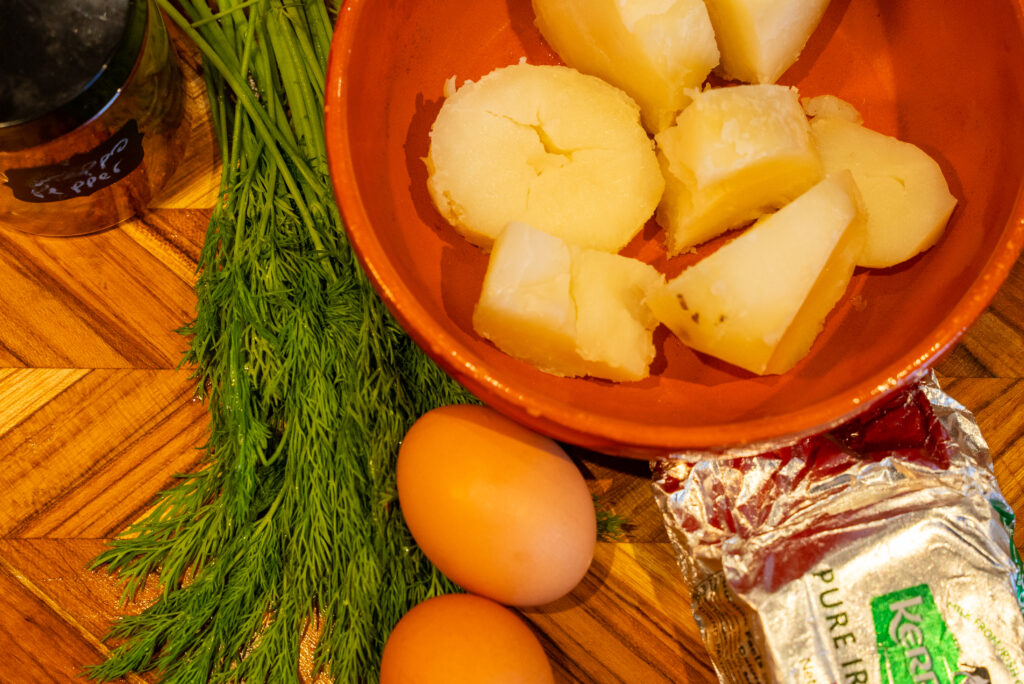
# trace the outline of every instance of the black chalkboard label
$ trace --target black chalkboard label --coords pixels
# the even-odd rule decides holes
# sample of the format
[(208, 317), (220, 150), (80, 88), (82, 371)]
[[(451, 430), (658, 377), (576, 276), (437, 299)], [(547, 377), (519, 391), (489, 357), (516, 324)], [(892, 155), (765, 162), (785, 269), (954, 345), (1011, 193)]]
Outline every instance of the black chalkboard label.
[(143, 158), (142, 135), (135, 120), (129, 120), (119, 131), (106, 141), (92, 150), (75, 155), (64, 161), (51, 165), (29, 168), (12, 168), (5, 171), (7, 182), (16, 198), (22, 201), (37, 203), (54, 202), (88, 196), (124, 178), (140, 164)]

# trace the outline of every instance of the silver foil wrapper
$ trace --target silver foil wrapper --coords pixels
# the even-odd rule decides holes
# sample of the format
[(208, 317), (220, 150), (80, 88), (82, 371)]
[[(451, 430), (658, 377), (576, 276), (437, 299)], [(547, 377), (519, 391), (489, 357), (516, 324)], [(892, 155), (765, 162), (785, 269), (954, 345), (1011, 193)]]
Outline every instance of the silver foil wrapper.
[(860, 419), (775, 451), (744, 458), (654, 462), (653, 488), (691, 596), (693, 612), (718, 675), (722, 682), (788, 682), (810, 684), (1024, 682), (1024, 572), (1012, 540), (1014, 517), (996, 483), (987, 446), (971, 413), (941, 390), (931, 374), (919, 384), (888, 399)]

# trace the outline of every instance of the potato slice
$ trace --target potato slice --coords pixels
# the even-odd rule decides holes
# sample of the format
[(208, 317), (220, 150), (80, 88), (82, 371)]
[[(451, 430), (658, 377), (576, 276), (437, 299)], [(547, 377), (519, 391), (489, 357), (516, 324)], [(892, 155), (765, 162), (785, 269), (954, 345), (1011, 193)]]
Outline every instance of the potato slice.
[(781, 210), (760, 220), (744, 233), (685, 271), (648, 297), (648, 306), (686, 345), (758, 374), (783, 374), (807, 354), (826, 317), (847, 288), (863, 244), (863, 224), (857, 189), (849, 172), (843, 171), (826, 178)]
[(656, 352), (652, 333), (659, 323), (644, 302), (647, 294), (664, 283), (664, 278), (651, 266), (639, 260), (592, 250), (579, 250), (573, 257), (571, 292), (577, 308), (577, 351), (588, 364), (588, 375), (616, 381), (636, 381), (647, 377)]
[(704, 0), (716, 35), (721, 56), (720, 72), (727, 77), (749, 83), (775, 83), (797, 59), (827, 8), (828, 0)]
[(500, 234), (491, 253), (480, 296), (473, 313), (473, 327), (482, 336), (490, 340), (505, 353), (527, 362), (548, 373), (571, 376), (586, 374), (586, 365), (576, 352), (576, 308), (570, 290), (572, 259), (570, 247), (558, 238), (535, 229), (526, 224), (513, 222)]
[(701, 0), (533, 0), (536, 23), (543, 36), (567, 65), (602, 78), (627, 92), (641, 107), (644, 124), (653, 134), (672, 124), (675, 117), (691, 100), (685, 91), (700, 86), (720, 59), (707, 9)]
[(675, 254), (748, 222), (794, 199), (823, 177), (821, 163), (812, 141), (809, 125), (795, 90), (778, 85), (745, 85), (710, 89), (694, 94), (694, 102), (678, 116), (676, 124), (656, 136), (660, 161), (666, 181), (665, 193), (657, 212), (657, 220), (666, 230), (667, 251)]
[(563, 376), (591, 376), (619, 381), (639, 380), (646, 377), (655, 354), (651, 333), (658, 323), (642, 303), (647, 294), (665, 281), (653, 267), (637, 260), (602, 252), (573, 247), (524, 223), (513, 222), (499, 236), (494, 245), (478, 303), (473, 314), (474, 329), (506, 353), (551, 374)]
[(466, 238), (486, 250), (510, 221), (524, 221), (573, 245), (617, 253), (640, 230), (653, 213), (665, 186), (652, 145), (640, 123), (638, 106), (623, 92), (597, 78), (566, 67), (520, 64), (493, 71), (475, 83), (468, 82), (446, 99), (433, 125), (427, 167), (429, 192), (440, 213)]
[(834, 95), (825, 94), (819, 96), (800, 98), (801, 105), (809, 118), (818, 117), (830, 117), (843, 119), (858, 124), (862, 124), (863, 120), (858, 110), (851, 104)]
[(866, 215), (866, 242), (864, 251), (858, 263), (863, 267), (883, 268), (898, 264), (933, 246), (941, 236), (957, 201), (951, 194), (943, 174), (935, 160), (913, 144), (873, 131), (845, 118), (830, 116), (816, 116), (811, 123), (812, 132), (827, 172), (850, 169), (863, 198)]

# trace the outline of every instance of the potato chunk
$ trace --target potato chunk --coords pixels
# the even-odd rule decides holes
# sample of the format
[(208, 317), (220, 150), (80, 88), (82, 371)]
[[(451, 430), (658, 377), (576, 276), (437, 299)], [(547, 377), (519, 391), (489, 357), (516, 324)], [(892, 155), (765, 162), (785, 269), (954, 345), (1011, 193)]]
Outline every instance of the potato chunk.
[(727, 77), (749, 83), (775, 83), (797, 59), (827, 8), (828, 0), (704, 0), (714, 27), (721, 56), (720, 71)]
[(863, 198), (866, 215), (866, 245), (859, 262), (861, 266), (879, 268), (889, 267), (909, 259), (934, 245), (941, 236), (957, 201), (951, 194), (942, 172), (935, 160), (914, 145), (866, 128), (845, 118), (829, 116), (815, 116), (810, 125), (826, 171), (850, 170)]
[(572, 376), (586, 374), (586, 365), (576, 352), (576, 308), (570, 289), (572, 254), (570, 247), (561, 240), (522, 223), (510, 223), (507, 229), (500, 234), (491, 253), (479, 300), (474, 309), (473, 326), (480, 335), (491, 340), (504, 352), (549, 373)]
[(675, 125), (656, 135), (660, 161), (666, 180), (666, 191), (657, 212), (657, 221), (666, 228), (667, 250), (675, 254), (748, 222), (792, 200), (820, 180), (823, 175), (820, 159), (812, 141), (809, 125), (795, 90), (777, 85), (746, 85), (708, 89), (694, 95), (694, 102), (681, 113)]
[(577, 308), (577, 351), (588, 364), (588, 373), (593, 376), (618, 381), (635, 381), (646, 377), (655, 355), (652, 333), (659, 323), (644, 302), (647, 293), (664, 283), (664, 279), (653, 267), (638, 260), (591, 250), (578, 250), (573, 259), (571, 292)]
[(466, 239), (486, 249), (510, 221), (524, 221), (573, 245), (617, 253), (638, 232), (653, 213), (665, 186), (652, 145), (639, 121), (639, 108), (624, 92), (596, 78), (566, 67), (520, 64), (493, 71), (475, 83), (467, 82), (446, 100), (433, 125), (427, 165), (429, 193), (440, 212)]
[(844, 171), (826, 178), (777, 213), (763, 218), (745, 232), (693, 266), (649, 296), (647, 302), (656, 317), (673, 331), (686, 345), (758, 374), (785, 373), (807, 354), (826, 317), (847, 288), (863, 244), (863, 223), (857, 190), (850, 173)]
[(838, 97), (830, 94), (801, 98), (801, 105), (809, 118), (820, 117), (830, 117), (843, 119), (858, 124), (862, 124), (863, 120), (859, 112), (854, 106)]
[(707, 9), (701, 0), (533, 0), (536, 23), (543, 36), (567, 65), (602, 78), (627, 92), (641, 107), (644, 124), (653, 134), (667, 127), (690, 100), (685, 91), (700, 86), (720, 59)]
[(556, 237), (544, 233), (526, 224), (513, 222), (496, 239), (473, 318), (474, 329), (506, 353), (551, 374), (563, 376), (592, 376), (621, 382), (645, 378), (655, 354), (651, 333), (658, 323), (642, 303), (647, 293), (665, 282), (654, 268), (637, 260), (593, 250), (570, 247)]

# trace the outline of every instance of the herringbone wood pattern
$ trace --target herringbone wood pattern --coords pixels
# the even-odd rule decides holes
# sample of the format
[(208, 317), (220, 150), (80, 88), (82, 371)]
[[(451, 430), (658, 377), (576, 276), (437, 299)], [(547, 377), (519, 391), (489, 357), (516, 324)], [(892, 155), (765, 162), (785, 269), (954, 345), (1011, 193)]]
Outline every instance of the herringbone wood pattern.
[[(144, 594), (138, 603), (118, 608), (119, 587), (112, 579), (85, 569), (109, 538), (141, 514), (174, 474), (197, 467), (206, 428), (205, 408), (193, 399), (188, 370), (177, 369), (187, 341), (174, 331), (189, 321), (194, 311), (193, 273), (217, 188), (217, 156), (205, 114), (204, 93), (195, 55), (179, 42), (189, 76), (193, 136), (183, 168), (154, 209), (116, 229), (81, 239), (42, 239), (0, 231), (0, 531), (0, 683), (11, 684), (75, 681), (84, 665), (100, 661), (107, 649), (102, 637), (120, 611), (138, 610), (153, 593)], [(576, 453), (595, 494), (632, 524), (623, 542), (600, 544), (592, 571), (571, 596), (549, 606), (524, 612), (538, 631), (563, 682), (714, 682), (668, 542), (649, 492), (647, 464)], [(1024, 510), (1024, 302), (1024, 263), (1019, 263), (1000, 294), (963, 341), (938, 367), (944, 386), (976, 413), (996, 456), (996, 469), (1008, 498), (1017, 510)], [(1024, 530), (1015, 541), (1024, 547)]]

